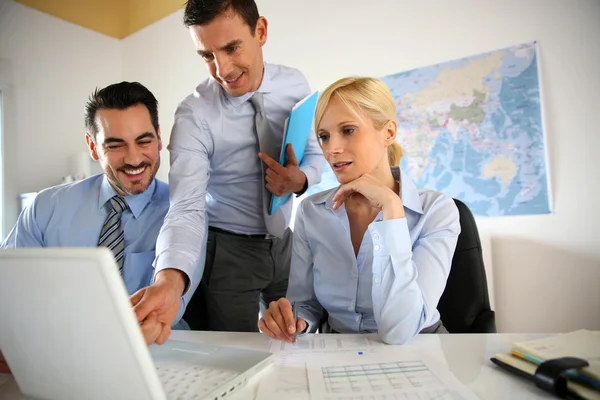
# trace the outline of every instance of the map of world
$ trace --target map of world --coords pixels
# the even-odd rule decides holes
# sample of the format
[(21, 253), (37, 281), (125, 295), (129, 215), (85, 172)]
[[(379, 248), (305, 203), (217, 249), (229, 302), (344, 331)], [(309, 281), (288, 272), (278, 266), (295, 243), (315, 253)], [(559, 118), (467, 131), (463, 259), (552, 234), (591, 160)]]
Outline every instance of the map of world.
[[(537, 43), (534, 42), (386, 76), (381, 78), (389, 87), (397, 104), (398, 140), (405, 151), (401, 167), (415, 182), (418, 188), (433, 189), (465, 202), (476, 216), (498, 216), (532, 214), (543, 214), (551, 212), (547, 166), (547, 156), (539, 80)], [(326, 165), (321, 183), (310, 187), (308, 195), (339, 185), (330, 167)]]

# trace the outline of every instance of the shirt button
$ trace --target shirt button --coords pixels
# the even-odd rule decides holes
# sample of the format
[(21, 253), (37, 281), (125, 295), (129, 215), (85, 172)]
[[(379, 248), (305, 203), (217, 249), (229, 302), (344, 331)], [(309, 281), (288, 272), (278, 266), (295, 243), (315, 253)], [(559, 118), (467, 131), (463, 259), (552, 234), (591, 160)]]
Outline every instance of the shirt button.
[(360, 321), (360, 316), (357, 316), (356, 319), (356, 321)]
[(355, 305), (355, 301), (352, 301), (350, 305), (352, 306), (350, 307), (354, 307)]
[(354, 279), (356, 279), (358, 277), (357, 273), (354, 273), (350, 276)]
[(373, 239), (378, 240), (379, 239), (379, 235), (376, 233), (373, 234)]
[(380, 250), (380, 246), (379, 245), (375, 245), (374, 248), (375, 251), (379, 251)]
[(379, 278), (378, 277), (374, 277), (374, 279), (373, 280), (375, 284), (379, 284)]

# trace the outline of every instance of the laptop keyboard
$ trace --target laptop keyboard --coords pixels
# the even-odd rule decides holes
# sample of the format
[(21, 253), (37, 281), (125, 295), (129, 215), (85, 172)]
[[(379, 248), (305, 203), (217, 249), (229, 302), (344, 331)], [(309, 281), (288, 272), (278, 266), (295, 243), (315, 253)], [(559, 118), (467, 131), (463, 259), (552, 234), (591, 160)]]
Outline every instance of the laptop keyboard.
[[(164, 390), (169, 400), (197, 400), (204, 399), (207, 394), (235, 377), (238, 373), (228, 370), (224, 370), (199, 366), (173, 362), (169, 362), (168, 364), (156, 367), (158, 374)], [(224, 389), (224, 393), (219, 395), (218, 398), (224, 397), (229, 389)]]

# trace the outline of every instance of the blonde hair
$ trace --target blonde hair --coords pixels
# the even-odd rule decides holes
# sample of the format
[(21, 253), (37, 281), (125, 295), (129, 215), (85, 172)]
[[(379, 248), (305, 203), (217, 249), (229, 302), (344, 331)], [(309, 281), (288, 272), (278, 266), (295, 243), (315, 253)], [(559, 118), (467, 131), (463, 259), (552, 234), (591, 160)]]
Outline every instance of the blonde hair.
[[(318, 127), (324, 114), (325, 110), (333, 95), (352, 111), (356, 113), (356, 107), (360, 110), (372, 120), (374, 126), (377, 130), (381, 130), (390, 120), (395, 120), (396, 116), (396, 108), (394, 99), (387, 85), (382, 81), (378, 79), (365, 77), (347, 77), (338, 80), (329, 86), (323, 91), (318, 100), (315, 113), (315, 131), (318, 135)], [(396, 141), (387, 148), (388, 156), (388, 161), (390, 166), (399, 166), (403, 153), (402, 148)]]

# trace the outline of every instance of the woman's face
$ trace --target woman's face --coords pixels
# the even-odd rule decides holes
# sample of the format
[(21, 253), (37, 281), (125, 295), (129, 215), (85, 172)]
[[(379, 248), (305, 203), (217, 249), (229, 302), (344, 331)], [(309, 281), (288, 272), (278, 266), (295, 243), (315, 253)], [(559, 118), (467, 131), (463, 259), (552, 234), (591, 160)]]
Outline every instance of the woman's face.
[(394, 141), (396, 127), (394, 121), (389, 121), (380, 131), (375, 128), (371, 119), (357, 107), (354, 112), (345, 105), (334, 95), (330, 100), (326, 108), (317, 130), (317, 134), (325, 157), (335, 174), (339, 182), (343, 184), (353, 181), (365, 174), (374, 172), (378, 169), (389, 168), (387, 153), (387, 147)]

